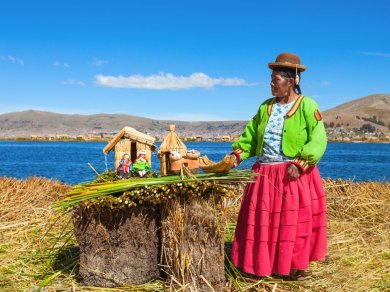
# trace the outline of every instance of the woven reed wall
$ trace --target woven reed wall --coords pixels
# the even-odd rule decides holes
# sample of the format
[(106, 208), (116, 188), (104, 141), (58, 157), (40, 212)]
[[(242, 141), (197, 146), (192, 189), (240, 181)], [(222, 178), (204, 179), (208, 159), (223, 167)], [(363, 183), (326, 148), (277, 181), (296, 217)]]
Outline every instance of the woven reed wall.
[(124, 154), (128, 154), (130, 157), (131, 153), (131, 141), (128, 139), (122, 139), (118, 141), (118, 142), (115, 146), (115, 169), (117, 169), (122, 158)]

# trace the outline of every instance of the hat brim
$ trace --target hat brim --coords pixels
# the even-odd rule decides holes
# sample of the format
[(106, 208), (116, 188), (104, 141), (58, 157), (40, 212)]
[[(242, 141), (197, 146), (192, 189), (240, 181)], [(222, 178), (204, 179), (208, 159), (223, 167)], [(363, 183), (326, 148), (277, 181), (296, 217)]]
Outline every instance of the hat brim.
[(305, 71), (307, 67), (303, 65), (299, 65), (295, 64), (287, 63), (273, 62), (275, 63), (269, 63), (268, 66), (271, 69), (286, 68), (290, 68), (294, 69), (297, 68), (299, 72), (301, 72)]

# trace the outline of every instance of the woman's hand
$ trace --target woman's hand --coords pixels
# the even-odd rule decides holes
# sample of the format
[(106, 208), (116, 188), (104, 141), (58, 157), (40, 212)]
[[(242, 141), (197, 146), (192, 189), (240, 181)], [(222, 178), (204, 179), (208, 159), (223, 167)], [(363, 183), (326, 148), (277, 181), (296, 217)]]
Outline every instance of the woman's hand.
[(297, 179), (299, 178), (301, 174), (301, 170), (294, 164), (290, 164), (287, 169), (287, 172), (290, 179)]
[(237, 157), (235, 155), (231, 155), (232, 159), (234, 162), (232, 166), (232, 168), (234, 168), (238, 166), (238, 164)]

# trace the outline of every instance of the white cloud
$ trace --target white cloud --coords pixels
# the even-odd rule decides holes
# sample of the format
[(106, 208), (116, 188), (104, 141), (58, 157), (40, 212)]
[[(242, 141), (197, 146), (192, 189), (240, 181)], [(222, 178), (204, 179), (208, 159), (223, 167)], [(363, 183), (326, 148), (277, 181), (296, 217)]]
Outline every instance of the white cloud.
[(69, 64), (65, 62), (55, 61), (54, 63), (53, 61), (53, 66), (58, 67), (69, 68), (70, 66)]
[(77, 80), (65, 80), (67, 81), (63, 81), (62, 84), (67, 85), (72, 85), (70, 86), (76, 85), (81, 86), (85, 86), (86, 84), (85, 82)]
[(105, 60), (97, 59), (95, 58), (93, 62), (93, 65), (97, 67), (101, 67), (109, 62)]
[(19, 59), (11, 55), (8, 55), (7, 58), (6, 58), (2, 56), (1, 55), (0, 59), (3, 61), (7, 60), (13, 63), (21, 65), (24, 65), (24, 61), (21, 59)]
[(332, 82), (326, 81), (322, 81), (319, 83), (323, 86), (329, 86), (331, 83)]
[(232, 78), (213, 78), (203, 73), (199, 72), (200, 73), (194, 73), (189, 76), (176, 76), (170, 73), (162, 73), (146, 76), (141, 75), (119, 76), (109, 76), (99, 75), (95, 76), (95, 81), (99, 86), (115, 88), (131, 88), (155, 90), (174, 90), (194, 88), (205, 88), (209, 89), (215, 86), (251, 86), (257, 84), (250, 84), (243, 79), (234, 77)]
[(359, 54), (372, 56), (381, 57), (390, 58), (390, 53), (376, 52), (358, 52)]

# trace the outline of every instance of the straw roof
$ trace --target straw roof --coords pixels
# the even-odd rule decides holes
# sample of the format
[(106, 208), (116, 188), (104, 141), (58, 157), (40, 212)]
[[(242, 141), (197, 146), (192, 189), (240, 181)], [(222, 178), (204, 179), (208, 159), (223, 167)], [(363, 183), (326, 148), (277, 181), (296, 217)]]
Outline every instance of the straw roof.
[(154, 147), (155, 138), (152, 137), (146, 134), (140, 132), (130, 127), (124, 127), (106, 146), (103, 150), (105, 154), (109, 153), (122, 138), (127, 138), (133, 141), (136, 141), (145, 144), (149, 145), (150, 147)]
[(159, 153), (164, 152), (170, 152), (174, 150), (179, 151), (183, 157), (187, 152), (187, 148), (180, 138), (179, 138), (175, 132), (175, 125), (170, 125), (170, 132), (164, 139), (159, 149)]

